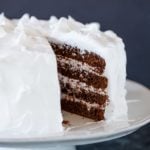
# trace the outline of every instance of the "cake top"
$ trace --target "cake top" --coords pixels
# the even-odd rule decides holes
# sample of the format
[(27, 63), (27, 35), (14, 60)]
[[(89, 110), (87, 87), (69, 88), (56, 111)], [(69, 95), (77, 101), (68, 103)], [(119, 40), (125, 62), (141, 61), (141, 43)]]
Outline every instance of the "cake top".
[[(0, 16), (0, 24), (1, 30), (0, 28), (1, 36), (2, 36), (7, 32), (12, 30), (14, 29), (22, 32), (23, 30), (27, 33), (31, 35), (37, 35), (41, 37), (41, 36), (49, 38), (51, 40), (55, 40), (55, 39), (60, 42), (71, 43), (75, 46), (79, 45), (78, 41), (83, 39), (85, 44), (81, 45), (80, 43), (80, 47), (81, 49), (85, 49), (85, 45), (87, 50), (92, 51), (99, 53), (99, 49), (97, 47), (101, 48), (112, 47), (120, 47), (124, 48), (124, 45), (121, 38), (118, 37), (113, 31), (109, 30), (104, 32), (100, 30), (100, 24), (95, 22), (96, 23), (93, 23), (83, 24), (75, 20), (71, 17), (70, 16), (67, 18), (63, 17), (59, 18), (59, 19), (54, 16), (50, 17), (50, 19), (48, 20), (40, 20), (33, 16), (30, 17), (28, 14), (23, 15), (20, 19), (16, 19), (10, 20), (5, 17), (3, 13)], [(72, 40), (73, 37), (76, 38), (77, 43), (73, 43)], [(95, 45), (95, 49), (94, 47), (90, 45)], [(67, 36), (68, 38), (69, 36), (70, 40), (68, 40)], [(67, 39), (65, 42), (66, 37)]]
[(58, 41), (63, 43), (67, 43), (72, 45), (73, 46), (79, 46), (79, 48), (84, 50), (84, 49), (95, 52), (95, 53), (100, 54), (101, 52), (102, 51), (98, 49), (104, 49), (104, 50), (109, 47), (111, 48), (113, 47), (115, 48), (120, 47), (123, 49), (124, 49), (124, 45), (121, 38), (118, 37), (113, 31), (109, 30), (104, 32), (100, 30), (100, 24), (98, 23), (93, 23), (83, 24), (75, 20), (71, 17), (70, 16), (67, 18), (62, 17), (59, 19), (58, 19), (54, 16), (52, 16), (49, 20), (50, 36), (51, 40)]

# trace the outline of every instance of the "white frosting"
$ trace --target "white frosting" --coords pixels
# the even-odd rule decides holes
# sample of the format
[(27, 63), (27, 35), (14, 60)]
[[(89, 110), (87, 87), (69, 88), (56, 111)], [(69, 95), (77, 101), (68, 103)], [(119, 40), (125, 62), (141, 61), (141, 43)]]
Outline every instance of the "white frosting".
[(103, 32), (99, 30), (99, 24), (97, 23), (83, 24), (79, 22), (76, 21), (70, 17), (68, 19), (63, 17), (59, 19), (55, 17), (51, 17), (49, 21), (49, 24), (51, 31), (49, 38), (54, 41), (56, 42), (65, 43), (72, 46), (76, 46), (80, 48), (83, 52), (84, 54), (84, 50), (88, 50), (98, 54), (99, 55), (104, 58), (106, 62), (106, 66), (104, 74), (108, 79), (108, 86), (107, 91), (109, 96), (109, 100), (110, 102), (105, 111), (105, 116), (106, 120), (110, 120), (115, 119), (121, 116), (127, 115), (127, 106), (125, 98), (126, 92), (125, 88), (126, 76), (126, 54), (124, 49), (124, 45), (121, 38), (118, 37), (115, 33), (111, 31), (107, 31)]
[(54, 54), (46, 38), (41, 34), (45, 34), (37, 20), (34, 22), (26, 15), (18, 21), (11, 21), (7, 19), (2, 15), (0, 17), (0, 123), (0, 136), (3, 137), (27, 137), (48, 136), (55, 133), (63, 131), (62, 122), (62, 118), (60, 104), (60, 87), (59, 87), (57, 70), (56, 59)]
[(76, 21), (70, 17), (68, 19), (64, 18), (57, 19), (56, 17), (51, 17), (49, 21), (39, 20), (34, 17), (29, 17), (28, 15), (24, 15), (21, 19), (9, 20), (2, 13), (0, 16), (0, 88), (0, 135), (4, 137), (8, 135), (19, 136), (44, 136), (63, 131), (62, 124), (61, 125), (62, 119), (60, 105), (60, 88), (58, 82), (58, 77), (55, 57), (47, 39), (62, 43), (65, 43), (70, 45), (79, 47), (84, 53), (84, 49), (97, 53), (105, 59), (106, 63), (106, 68), (104, 74), (108, 79), (108, 86), (107, 90), (109, 97), (110, 103), (107, 107), (105, 113), (105, 118), (108, 120), (115, 119), (120, 116), (127, 115), (127, 105), (125, 100), (126, 62), (126, 55), (124, 49), (124, 45), (121, 39), (116, 34), (111, 31), (103, 32), (99, 30), (99, 24), (95, 23), (87, 24), (85, 25)]

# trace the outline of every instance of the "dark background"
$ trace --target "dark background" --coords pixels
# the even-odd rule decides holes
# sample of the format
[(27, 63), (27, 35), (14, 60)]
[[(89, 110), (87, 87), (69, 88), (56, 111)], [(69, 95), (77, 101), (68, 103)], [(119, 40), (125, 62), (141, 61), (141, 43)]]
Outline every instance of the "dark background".
[[(150, 88), (150, 40), (150, 0), (0, 0), (0, 12), (5, 12), (6, 16), (11, 18), (15, 17), (21, 17), (24, 13), (28, 13), (42, 19), (48, 19), (50, 15), (55, 15), (58, 17), (71, 15), (71, 16), (80, 21), (85, 23), (92, 22), (92, 21), (101, 23), (101, 29), (104, 30), (110, 29), (114, 31), (121, 37), (122, 37), (126, 46), (127, 56), (128, 60), (127, 69), (128, 78), (139, 82)], [(78, 147), (78, 150), (95, 150), (102, 149), (100, 150), (109, 149), (107, 150), (115, 149), (117, 150), (122, 149), (127, 150), (125, 149), (141, 150), (143, 149), (150, 150), (150, 125), (147, 126), (133, 134), (125, 137), (107, 142)]]

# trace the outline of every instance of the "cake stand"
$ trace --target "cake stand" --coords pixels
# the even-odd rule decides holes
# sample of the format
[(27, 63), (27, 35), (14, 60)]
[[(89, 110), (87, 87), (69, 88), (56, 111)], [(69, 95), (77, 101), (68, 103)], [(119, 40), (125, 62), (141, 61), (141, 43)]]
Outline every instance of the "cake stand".
[(141, 127), (149, 123), (150, 121), (150, 90), (143, 86), (137, 83), (130, 80), (128, 80), (127, 83), (127, 101), (129, 110), (128, 113), (128, 119), (126, 118), (121, 118), (115, 121), (107, 122), (107, 123), (103, 121), (99, 122), (95, 122), (89, 119), (65, 112), (63, 112), (64, 114), (65, 120), (69, 121), (66, 126), (65, 129), (64, 133), (48, 137), (34, 138), (10, 139), (12, 138), (0, 138), (0, 150), (9, 149), (40, 149), (57, 150), (61, 149), (62, 150), (75, 150), (75, 145), (79, 145), (88, 144), (106, 141), (121, 137), (129, 134), (137, 130)]

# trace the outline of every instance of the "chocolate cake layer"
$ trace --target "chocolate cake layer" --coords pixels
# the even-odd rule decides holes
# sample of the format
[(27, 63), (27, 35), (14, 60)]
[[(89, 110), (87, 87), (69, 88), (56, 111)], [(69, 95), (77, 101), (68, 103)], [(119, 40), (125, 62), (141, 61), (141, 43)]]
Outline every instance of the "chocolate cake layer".
[(95, 67), (95, 71), (101, 74), (102, 74), (105, 68), (105, 60), (100, 56), (92, 52), (88, 52), (87, 50), (84, 50), (84, 54), (82, 50), (82, 53), (81, 50), (79, 48), (70, 46), (65, 44), (57, 44), (50, 42), (52, 43), (50, 43), (55, 52), (56, 55), (59, 55), (74, 59), (80, 61), (84, 63), (86, 63), (91, 66)]
[(98, 73), (96, 70), (97, 68), (90, 66), (87, 64), (71, 58), (68, 58), (64, 56), (57, 55), (57, 60), (61, 65), (62, 66), (66, 64), (69, 64), (70, 68), (77, 70), (78, 68), (81, 72), (81, 70), (86, 70), (84, 71), (90, 72), (99, 76), (103, 74)]
[(100, 105), (101, 105), (105, 104), (108, 98), (108, 96), (107, 95), (103, 95), (89, 91), (85, 90), (81, 88), (80, 89), (76, 88), (72, 88), (70, 84), (71, 83), (64, 83), (61, 81), (60, 80), (61, 88), (61, 92), (68, 95), (74, 97), (72, 98), (82, 99), (83, 101), (91, 103), (91, 104), (95, 102), (96, 103)]
[(107, 78), (102, 76), (98, 76), (92, 73), (88, 72), (84, 70), (75, 70), (70, 67), (69, 64), (66, 64), (62, 66), (61, 62), (58, 61), (58, 72), (65, 76), (69, 77), (70, 78), (77, 79), (81, 82), (83, 82), (87, 84), (87, 85), (91, 85), (95, 88), (99, 88), (104, 89), (106, 88), (108, 83)]
[(63, 109), (63, 110), (73, 113), (89, 118), (93, 119), (97, 121), (99, 120), (103, 120), (104, 118), (104, 110), (99, 107), (98, 108), (92, 107), (89, 109), (88, 109), (87, 105), (86, 105), (81, 102), (67, 101), (69, 100), (63, 99), (61, 101), (61, 105)]

